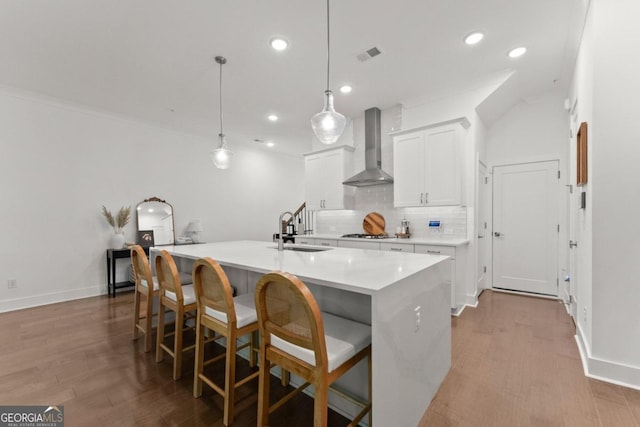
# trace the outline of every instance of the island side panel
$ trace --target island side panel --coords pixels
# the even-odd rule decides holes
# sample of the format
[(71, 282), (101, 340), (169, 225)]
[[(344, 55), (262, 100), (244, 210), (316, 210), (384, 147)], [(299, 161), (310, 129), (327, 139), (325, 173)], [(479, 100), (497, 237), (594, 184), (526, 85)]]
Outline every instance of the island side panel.
[(379, 426), (416, 427), (451, 366), (450, 271), (448, 263), (442, 262), (375, 293), (372, 300), (373, 397), (373, 424)]

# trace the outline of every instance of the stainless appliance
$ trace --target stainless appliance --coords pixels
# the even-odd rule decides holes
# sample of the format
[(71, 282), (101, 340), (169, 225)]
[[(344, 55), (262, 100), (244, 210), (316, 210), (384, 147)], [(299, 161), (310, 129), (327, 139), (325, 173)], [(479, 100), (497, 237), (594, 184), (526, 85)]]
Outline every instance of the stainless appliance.
[(365, 170), (344, 181), (343, 184), (358, 187), (393, 183), (393, 178), (381, 169), (381, 113), (378, 108), (374, 107), (369, 109), (365, 110)]

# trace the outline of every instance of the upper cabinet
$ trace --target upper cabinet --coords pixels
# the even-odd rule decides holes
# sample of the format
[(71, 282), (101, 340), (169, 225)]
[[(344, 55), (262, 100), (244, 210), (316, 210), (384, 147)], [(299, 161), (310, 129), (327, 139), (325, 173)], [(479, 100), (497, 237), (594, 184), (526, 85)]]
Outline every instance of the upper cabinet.
[(448, 123), (437, 126), (431, 126), (411, 131), (404, 131), (394, 135), (394, 207), (431, 206), (457, 205), (461, 204), (462, 170), (461, 166), (462, 148), (462, 127), (468, 127), (469, 122), (461, 118), (458, 123)]
[(306, 207), (311, 210), (336, 209), (351, 209), (353, 204), (353, 189), (341, 183), (351, 175), (353, 146), (342, 146), (305, 155), (305, 175)]

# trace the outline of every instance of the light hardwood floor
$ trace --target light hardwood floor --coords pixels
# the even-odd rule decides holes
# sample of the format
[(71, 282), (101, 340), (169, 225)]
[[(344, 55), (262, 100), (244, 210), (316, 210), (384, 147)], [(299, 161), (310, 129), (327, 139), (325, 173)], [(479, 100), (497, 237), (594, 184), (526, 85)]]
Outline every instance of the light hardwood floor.
[(640, 426), (640, 391), (617, 386), (585, 377), (574, 337), (574, 326), (563, 305), (558, 301), (488, 291), (481, 295), (478, 308), (465, 310), (459, 318), (452, 319), (452, 367), (421, 421), (420, 426), (608, 426), (616, 427)]
[[(182, 380), (173, 382), (169, 360), (156, 364), (151, 353), (143, 353), (142, 340), (131, 342), (133, 292), (118, 293), (117, 298), (97, 297), (0, 314), (0, 404), (65, 405), (66, 426), (102, 425), (107, 426), (210, 426), (222, 426), (222, 401), (209, 389), (198, 400), (192, 397), (193, 356), (185, 357)], [(465, 310), (459, 318), (452, 318), (452, 368), (421, 421), (420, 426), (640, 426), (640, 392), (589, 379), (584, 376), (573, 336), (573, 326), (562, 305), (558, 302), (485, 291), (481, 297), (478, 308)], [(272, 415), (271, 426), (297, 426), (311, 425), (313, 406), (311, 398), (302, 395)], [(241, 427), (256, 425), (256, 385), (254, 381), (239, 390), (238, 415), (233, 425)], [(345, 426), (348, 421), (330, 410), (330, 426)], [(272, 380), (273, 399), (287, 391)], [(212, 375), (222, 376), (222, 366), (212, 366)], [(239, 363), (239, 371), (251, 369), (245, 363)]]

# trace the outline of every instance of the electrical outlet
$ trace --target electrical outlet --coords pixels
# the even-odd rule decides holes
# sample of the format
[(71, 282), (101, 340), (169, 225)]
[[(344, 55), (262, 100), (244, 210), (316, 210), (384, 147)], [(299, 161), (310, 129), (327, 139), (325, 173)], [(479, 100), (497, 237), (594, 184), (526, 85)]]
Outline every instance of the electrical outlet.
[(414, 332), (416, 332), (420, 329), (421, 323), (421, 306), (417, 306), (414, 308), (415, 318), (415, 323)]
[(17, 280), (15, 279), (9, 279), (7, 283), (8, 289), (13, 289), (17, 288)]

